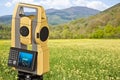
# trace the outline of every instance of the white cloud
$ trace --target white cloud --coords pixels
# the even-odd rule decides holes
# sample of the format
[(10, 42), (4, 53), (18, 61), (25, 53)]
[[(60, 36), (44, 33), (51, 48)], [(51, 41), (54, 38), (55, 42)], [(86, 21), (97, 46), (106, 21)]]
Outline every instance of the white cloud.
[(47, 8), (54, 8), (58, 9), (67, 8), (71, 6), (72, 6), (70, 0), (44, 0), (43, 2), (43, 0), (39, 2), (40, 4), (41, 5), (42, 5)]
[(33, 3), (35, 1), (33, 0), (20, 0), (17, 2), (29, 3)]
[[(88, 0), (75, 0), (77, 1), (72, 1), (73, 5), (80, 6), (86, 6), (88, 4)], [(89, 1), (89, 3), (90, 3), (90, 2)]]
[(34, 3), (34, 0), (11, 0), (11, 2), (9, 1), (5, 3), (6, 8), (7, 7), (10, 7), (14, 4), (19, 2), (28, 3)]
[(12, 4), (9, 2), (8, 1), (5, 5), (6, 7), (10, 7)]
[(108, 8), (109, 6), (106, 5), (106, 4), (99, 0), (42, 0), (38, 3), (41, 5), (45, 7), (46, 8), (51, 8), (60, 9), (67, 8), (73, 6), (83, 6), (91, 8), (100, 10), (104, 10)]
[(106, 5), (106, 4), (99, 0), (77, 0), (72, 2), (74, 3), (72, 4), (79, 6), (83, 6), (95, 9), (100, 10), (104, 10), (108, 8), (109, 6)]
[(38, 0), (40, 1), (32, 0), (11, 0), (11, 2), (7, 2), (5, 5), (8, 7), (9, 7), (18, 2), (31, 3), (32, 3), (44, 6), (46, 9), (52, 8), (59, 9), (67, 8), (73, 6), (83, 6), (95, 9), (102, 10), (103, 10), (109, 7), (109, 6), (106, 5), (106, 4), (99, 0)]
[(102, 2), (100, 1), (92, 1), (94, 2), (90, 2), (90, 4), (87, 4), (87, 7), (100, 10), (104, 10), (108, 8), (110, 6), (108, 6)]

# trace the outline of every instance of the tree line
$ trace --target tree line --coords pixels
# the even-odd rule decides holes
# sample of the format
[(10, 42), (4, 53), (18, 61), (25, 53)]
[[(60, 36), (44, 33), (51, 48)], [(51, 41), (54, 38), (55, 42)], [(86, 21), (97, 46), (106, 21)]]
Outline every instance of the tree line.
[(51, 31), (50, 34), (50, 38), (55, 39), (85, 39), (83, 38), (92, 39), (116, 39), (120, 38), (120, 26), (114, 27), (113, 26), (108, 24), (109, 25), (107, 25), (103, 27), (98, 27), (100, 26), (93, 28), (87, 28), (79, 27), (79, 26), (72, 28), (74, 27), (69, 27), (69, 25), (59, 26), (55, 27), (51, 27), (50, 30)]
[[(52, 39), (82, 39), (86, 38), (91, 39), (115, 39), (120, 38), (120, 26), (114, 27), (111, 25), (107, 24), (107, 25), (103, 27), (98, 27), (100, 26), (93, 28), (85, 28), (78, 26), (74, 27), (70, 27), (69, 23), (68, 25), (64, 24), (66, 25), (60, 25), (52, 27), (54, 26), (50, 26), (50, 34), (49, 38)], [(2, 24), (2, 26), (0, 23), (0, 39), (10, 39), (11, 37), (11, 29), (10, 25), (6, 25)]]
[(0, 39), (10, 39), (11, 37), (11, 30), (10, 25), (2, 24), (0, 24)]

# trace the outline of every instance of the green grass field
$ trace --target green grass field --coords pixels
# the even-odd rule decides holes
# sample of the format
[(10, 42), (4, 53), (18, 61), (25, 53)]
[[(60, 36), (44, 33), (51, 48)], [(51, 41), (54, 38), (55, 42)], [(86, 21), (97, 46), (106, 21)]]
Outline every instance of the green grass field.
[[(120, 40), (97, 40), (83, 39), (81, 39), (76, 40), (49, 40), (48, 47), (49, 45), (50, 53), (50, 72), (44, 75), (44, 80), (120, 80)], [(15, 71), (9, 67), (7, 67), (7, 62), (8, 54), (10, 46), (10, 41), (8, 40), (0, 40), (0, 80), (16, 80), (17, 76), (17, 75), (16, 71)]]

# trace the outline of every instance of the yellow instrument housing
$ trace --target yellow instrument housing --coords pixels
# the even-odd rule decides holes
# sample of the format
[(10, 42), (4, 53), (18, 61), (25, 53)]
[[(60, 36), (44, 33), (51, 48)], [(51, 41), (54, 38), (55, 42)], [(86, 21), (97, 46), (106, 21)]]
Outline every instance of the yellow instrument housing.
[[(46, 14), (44, 8), (41, 6), (29, 4), (21, 3), (19, 3), (15, 8), (12, 18), (12, 28), (11, 32), (12, 34), (11, 41), (12, 39), (11, 44), (11, 46), (14, 47), (25, 49), (27, 49), (27, 45), (31, 45), (33, 46), (32, 49), (33, 50), (38, 52), (37, 59), (36, 68), (34, 72), (29, 72), (27, 71), (29, 73), (35, 74), (37, 75), (41, 75), (49, 71), (49, 50), (47, 45), (49, 32), (48, 32), (49, 30)], [(36, 16), (31, 15), (29, 16), (24, 16), (20, 17), (19, 14), (20, 16), (20, 9), (24, 7), (31, 8), (36, 10), (37, 14)], [(22, 26), (26, 26), (28, 28), (29, 32), (30, 33), (26, 36), (22, 36), (20, 33), (20, 28), (24, 27)], [(44, 28), (46, 28), (48, 33), (46, 33), (46, 31), (40, 31)], [(27, 72), (26, 71), (24, 71), (19, 69), (18, 71), (19, 71)], [(44, 41), (40, 39), (42, 38), (40, 37), (43, 37)], [(46, 36), (46, 37), (44, 36), (45, 34)]]

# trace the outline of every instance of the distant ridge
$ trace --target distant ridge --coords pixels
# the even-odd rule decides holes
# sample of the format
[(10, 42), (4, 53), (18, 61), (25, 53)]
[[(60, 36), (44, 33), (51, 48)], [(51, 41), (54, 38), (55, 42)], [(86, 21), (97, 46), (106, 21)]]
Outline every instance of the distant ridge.
[[(94, 15), (100, 12), (100, 11), (93, 9), (85, 7), (75, 6), (77, 7), (72, 7), (65, 9), (59, 10), (51, 8), (53, 9), (50, 9), (46, 10), (47, 15), (48, 19), (50, 25), (56, 25), (68, 22), (72, 20), (74, 20), (80, 18), (88, 17), (92, 15)], [(12, 16), (10, 15), (4, 15), (6, 16), (1, 16), (0, 19), (0, 23), (6, 24), (10, 24), (11, 22), (11, 20)], [(27, 13), (29, 14), (33, 13), (31, 12), (32, 13)]]

